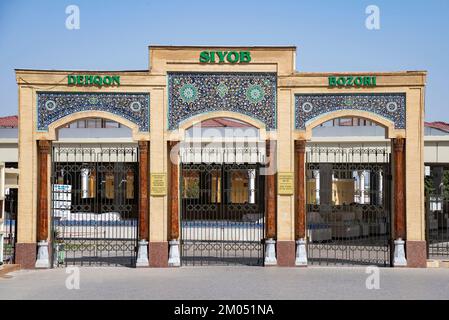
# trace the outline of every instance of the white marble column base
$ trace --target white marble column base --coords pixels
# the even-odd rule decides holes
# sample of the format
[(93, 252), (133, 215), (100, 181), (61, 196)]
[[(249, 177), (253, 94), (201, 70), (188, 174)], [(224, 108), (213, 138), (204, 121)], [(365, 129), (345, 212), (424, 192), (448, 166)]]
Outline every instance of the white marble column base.
[(394, 255), (393, 266), (396, 267), (403, 267), (407, 266), (407, 262), (406, 260), (404, 247), (405, 241), (404, 241), (400, 238), (394, 241)]
[(181, 265), (180, 262), (180, 254), (179, 241), (177, 240), (172, 240), (170, 241), (169, 242), (169, 258), (168, 263), (169, 267), (178, 267)]
[(38, 247), (37, 259), (35, 264), (35, 268), (49, 268), (50, 266), (49, 256), (48, 243), (47, 241), (41, 241), (37, 243)]
[(273, 265), (277, 265), (276, 252), (276, 241), (271, 238), (269, 239), (267, 239), (265, 243), (265, 257), (264, 264), (267, 266)]
[(136, 264), (136, 267), (149, 267), (148, 250), (148, 241), (144, 240), (140, 240), (138, 244), (138, 252)]
[(302, 238), (296, 241), (296, 254), (295, 265), (298, 266), (307, 266), (308, 262), (307, 257), (306, 245), (306, 241)]

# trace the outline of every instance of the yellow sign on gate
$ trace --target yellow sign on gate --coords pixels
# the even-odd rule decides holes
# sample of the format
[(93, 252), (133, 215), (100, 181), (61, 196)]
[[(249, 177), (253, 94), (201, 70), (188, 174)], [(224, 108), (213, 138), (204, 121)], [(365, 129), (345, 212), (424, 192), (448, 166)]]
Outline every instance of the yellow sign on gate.
[(166, 195), (167, 191), (167, 177), (166, 173), (152, 173), (151, 175), (150, 182), (151, 180), (150, 187), (151, 195), (154, 196), (162, 196)]
[(294, 192), (294, 176), (293, 172), (279, 172), (278, 175), (278, 194), (281, 195), (292, 195)]

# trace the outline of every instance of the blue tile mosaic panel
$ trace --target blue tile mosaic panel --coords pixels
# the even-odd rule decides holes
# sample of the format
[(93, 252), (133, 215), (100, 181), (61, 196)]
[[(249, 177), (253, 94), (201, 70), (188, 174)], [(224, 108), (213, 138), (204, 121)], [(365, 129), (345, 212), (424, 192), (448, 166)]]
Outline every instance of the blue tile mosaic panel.
[(389, 120), (393, 122), (396, 129), (405, 129), (406, 125), (406, 98), (405, 93), (391, 93), (386, 94), (299, 94), (295, 95), (295, 128), (298, 130), (304, 130), (307, 122), (323, 114), (339, 110), (358, 110), (370, 112)]
[(50, 124), (68, 115), (82, 111), (102, 111), (111, 113), (122, 117), (138, 125), (141, 132), (148, 132), (150, 127), (149, 116), (150, 118), (150, 98), (149, 93), (81, 93), (59, 92), (37, 92), (37, 129), (41, 131), (47, 131)]
[(243, 114), (265, 123), (267, 130), (276, 129), (276, 99), (277, 79), (276, 74), (272, 73), (169, 73), (168, 78), (168, 93), (169, 97), (168, 120), (168, 129), (173, 130), (178, 128), (180, 122), (199, 114), (214, 111), (229, 111)]

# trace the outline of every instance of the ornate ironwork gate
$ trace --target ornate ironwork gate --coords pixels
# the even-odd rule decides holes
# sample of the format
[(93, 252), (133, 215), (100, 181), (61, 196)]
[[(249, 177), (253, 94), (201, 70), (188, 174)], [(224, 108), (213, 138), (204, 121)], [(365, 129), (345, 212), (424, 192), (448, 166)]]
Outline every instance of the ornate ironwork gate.
[(232, 265), (236, 264), (253, 265), (263, 265), (264, 213), (264, 179), (260, 174), (260, 164), (195, 164), (183, 163), (181, 167), (181, 261), (182, 265), (209, 265), (214, 264)]
[(307, 217), (308, 259), (310, 264), (331, 265), (369, 265), (390, 266), (392, 250), (391, 227), (391, 195), (390, 152), (389, 148), (333, 148), (313, 147), (307, 149)]
[(18, 189), (16, 188), (10, 188), (5, 195), (4, 216), (3, 230), (0, 230), (4, 232), (3, 246), (0, 250), (3, 250), (3, 261), (0, 262), (12, 264), (15, 260), (15, 247), (17, 239), (17, 225)]
[(446, 190), (442, 193), (431, 193), (426, 195), (426, 219), (427, 253), (429, 259), (447, 259), (449, 256), (449, 198)]
[(53, 146), (51, 186), (52, 190), (52, 203), (51, 207), (52, 217), (53, 253), (53, 265), (115, 265), (134, 266), (136, 259), (137, 233), (138, 227), (138, 147), (91, 147), (71, 147)]

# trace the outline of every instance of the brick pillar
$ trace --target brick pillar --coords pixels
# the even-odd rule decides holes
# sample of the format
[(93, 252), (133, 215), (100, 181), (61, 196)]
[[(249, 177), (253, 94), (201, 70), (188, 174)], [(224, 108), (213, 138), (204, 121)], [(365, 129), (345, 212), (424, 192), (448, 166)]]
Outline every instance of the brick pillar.
[(139, 147), (139, 234), (138, 255), (136, 265), (138, 267), (149, 267), (148, 252), (149, 228), (149, 213), (148, 190), (148, 173), (149, 175), (148, 167), (149, 143), (146, 141), (139, 141), (138, 145)]
[(405, 207), (405, 138), (396, 138), (392, 139), (394, 164), (394, 200), (394, 257), (393, 266), (406, 266), (407, 262), (405, 257), (404, 240), (406, 236), (405, 221), (406, 216)]
[[(273, 173), (266, 176), (266, 205), (267, 217), (266, 234), (266, 238), (270, 239), (274, 239), (276, 236), (276, 195), (275, 172), (271, 172)], [(266, 148), (266, 155), (269, 163), (273, 164), (276, 160), (276, 142), (272, 141), (267, 141)], [(271, 146), (272, 150), (269, 150)]]
[(39, 169), (38, 196), (37, 221), (37, 230), (38, 252), (35, 267), (38, 268), (46, 268), (50, 267), (49, 251), (48, 244), (48, 225), (49, 221), (48, 216), (48, 164), (48, 155), (50, 151), (51, 145), (50, 141), (44, 140), (38, 140), (38, 171)]
[[(168, 265), (174, 267), (180, 266), (179, 239), (179, 175), (179, 171), (178, 156), (176, 160), (170, 161), (170, 180), (169, 203), (170, 222), (169, 239), (169, 258)], [(179, 142), (175, 141), (169, 141), (169, 149), (170, 153), (172, 152)]]
[(149, 232), (148, 218), (149, 214), (148, 203), (148, 162), (149, 146), (147, 141), (139, 141), (139, 240), (148, 240)]
[(295, 152), (296, 172), (295, 181), (296, 185), (295, 192), (295, 236), (296, 240), (305, 239), (305, 218), (306, 205), (305, 190), (305, 152), (306, 140), (296, 140), (295, 143)]
[[(268, 175), (265, 176), (266, 190), (266, 230), (265, 253), (265, 265), (277, 265), (276, 250), (276, 240), (275, 242), (276, 234), (276, 193), (275, 172), (268, 172), (271, 170), (267, 170)], [(271, 167), (276, 167), (276, 142), (267, 140), (266, 145), (266, 156)]]
[(39, 174), (39, 198), (37, 214), (37, 241), (48, 241), (48, 156), (50, 149), (50, 142), (46, 140), (40, 140), (38, 143), (38, 152)]
[(305, 185), (305, 156), (306, 140), (297, 140), (295, 143), (295, 167), (296, 171), (295, 180), (295, 228), (296, 250), (296, 254), (295, 265), (300, 266), (307, 266), (306, 239), (306, 208)]

